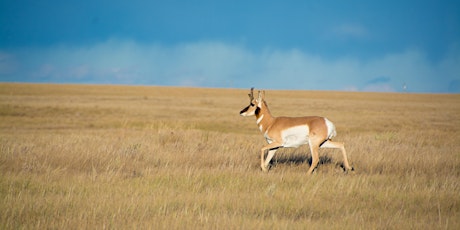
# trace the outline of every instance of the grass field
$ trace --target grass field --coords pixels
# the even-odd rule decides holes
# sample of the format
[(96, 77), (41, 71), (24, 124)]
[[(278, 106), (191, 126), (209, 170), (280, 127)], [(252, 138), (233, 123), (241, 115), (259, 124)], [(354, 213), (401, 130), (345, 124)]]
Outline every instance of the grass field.
[(260, 169), (259, 150), (265, 143), (255, 123), (255, 119), (240, 117), (238, 112), (248, 104), (247, 90), (156, 87), (24, 84), (0, 84), (0, 229), (214, 229), (460, 229), (460, 95), (292, 91), (266, 91), (266, 99), (273, 115), (299, 116), (304, 115), (326, 116), (336, 124), (338, 135), (335, 140), (345, 142), (350, 162), (356, 171), (345, 175), (341, 168), (342, 158), (339, 150), (320, 149), (320, 165), (311, 177), (305, 176), (311, 160), (308, 145), (295, 149), (282, 149), (277, 152), (270, 173), (263, 173)]

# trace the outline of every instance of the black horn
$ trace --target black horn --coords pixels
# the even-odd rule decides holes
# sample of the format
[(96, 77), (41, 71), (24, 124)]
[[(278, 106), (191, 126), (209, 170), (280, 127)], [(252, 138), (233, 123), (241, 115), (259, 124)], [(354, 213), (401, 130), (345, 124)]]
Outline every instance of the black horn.
[(254, 88), (253, 86), (250, 91), (250, 94), (247, 95), (249, 96), (251, 103), (254, 98), (253, 92)]

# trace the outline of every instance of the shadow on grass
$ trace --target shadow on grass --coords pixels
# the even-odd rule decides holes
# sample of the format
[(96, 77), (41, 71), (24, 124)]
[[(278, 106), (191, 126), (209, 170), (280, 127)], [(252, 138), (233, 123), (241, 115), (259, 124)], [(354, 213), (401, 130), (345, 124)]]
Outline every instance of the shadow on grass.
[[(300, 165), (306, 163), (307, 162), (310, 166), (312, 162), (312, 158), (311, 155), (307, 155), (305, 154), (303, 155), (297, 154), (293, 156), (289, 154), (283, 154), (277, 158), (275, 157), (271, 162), (273, 166), (284, 164), (293, 165)], [(332, 163), (332, 158), (326, 155), (327, 156), (319, 156), (319, 165), (328, 164)]]
[[(271, 163), (271, 167), (273, 167), (285, 165), (301, 165), (306, 163), (310, 166), (312, 163), (312, 158), (310, 154), (297, 154), (293, 155), (289, 154), (282, 154), (277, 157), (275, 156)], [(339, 167), (343, 170), (346, 171), (344, 166), (342, 162), (335, 162), (331, 156), (327, 155), (320, 155), (319, 158), (319, 162), (317, 167), (319, 167), (322, 165), (329, 165), (333, 164), (337, 167)]]

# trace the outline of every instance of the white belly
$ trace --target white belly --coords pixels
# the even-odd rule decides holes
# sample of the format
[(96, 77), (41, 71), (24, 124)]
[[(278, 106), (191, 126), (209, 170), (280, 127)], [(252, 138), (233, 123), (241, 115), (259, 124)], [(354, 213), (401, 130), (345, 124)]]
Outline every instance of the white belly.
[(285, 130), (281, 133), (284, 147), (298, 147), (301, 145), (307, 144), (308, 142), (308, 135), (309, 131), (308, 126), (304, 125), (305, 126), (298, 126), (290, 128)]

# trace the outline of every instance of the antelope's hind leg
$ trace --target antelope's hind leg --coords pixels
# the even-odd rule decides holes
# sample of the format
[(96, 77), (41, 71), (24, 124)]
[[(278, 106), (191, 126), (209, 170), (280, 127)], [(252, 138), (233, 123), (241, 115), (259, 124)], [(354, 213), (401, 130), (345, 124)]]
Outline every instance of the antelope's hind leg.
[(318, 151), (319, 147), (315, 145), (312, 144), (312, 142), (310, 142), (310, 149), (312, 157), (312, 162), (310, 167), (307, 173), (307, 175), (311, 175), (318, 165), (319, 161), (319, 156)]
[(354, 169), (354, 168), (350, 166), (347, 158), (347, 154), (345, 149), (344, 147), (344, 143), (340, 142), (334, 142), (330, 140), (327, 140), (319, 147), (324, 148), (333, 148), (340, 149), (342, 153), (343, 157), (343, 160), (345, 171), (349, 171), (347, 170), (353, 171)]

